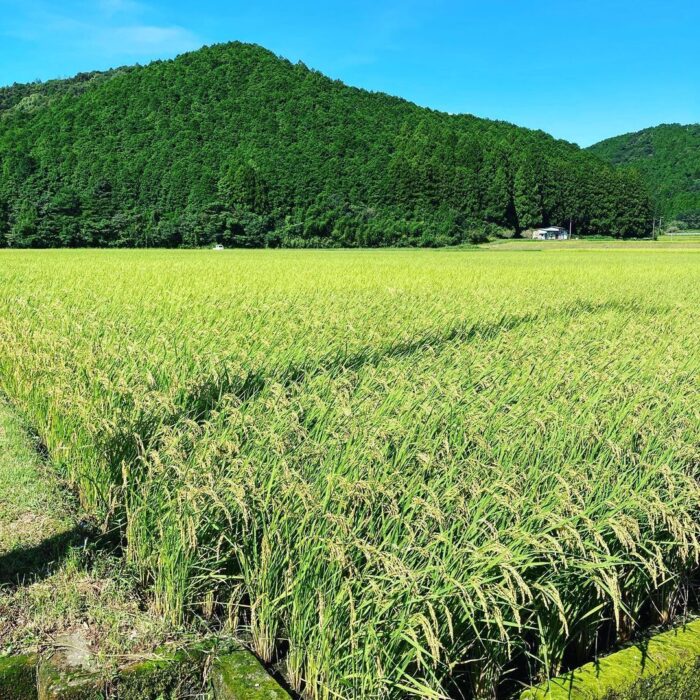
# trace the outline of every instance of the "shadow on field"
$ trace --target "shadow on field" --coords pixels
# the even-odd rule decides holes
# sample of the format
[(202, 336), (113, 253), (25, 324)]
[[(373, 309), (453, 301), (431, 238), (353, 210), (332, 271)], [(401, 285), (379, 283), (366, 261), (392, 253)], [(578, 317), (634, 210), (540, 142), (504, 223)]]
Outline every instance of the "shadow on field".
[(11, 585), (21, 585), (46, 578), (55, 570), (57, 565), (65, 558), (70, 549), (81, 545), (86, 541), (87, 533), (81, 525), (67, 531), (52, 535), (34, 546), (30, 547), (17, 548), (5, 554), (0, 555), (0, 586)]
[[(406, 358), (429, 349), (438, 352), (455, 342), (469, 343), (492, 339), (503, 333), (534, 323), (545, 323), (566, 317), (574, 323), (579, 316), (607, 311), (633, 312), (637, 315), (665, 313), (667, 309), (643, 307), (636, 302), (624, 303), (613, 300), (597, 303), (579, 299), (569, 304), (554, 308), (525, 313), (505, 313), (496, 319), (462, 321), (440, 330), (428, 331), (418, 337), (406, 340), (398, 340), (374, 347), (369, 346), (349, 353), (335, 352), (314, 361), (295, 363), (271, 371), (264, 368), (250, 368), (246, 375), (229, 375), (224, 368), (212, 376), (203, 376), (181, 403), (188, 406), (189, 417), (200, 425), (207, 421), (225, 396), (234, 397), (241, 403), (253, 401), (264, 391), (271, 380), (288, 387), (303, 382), (310, 376), (325, 373), (334, 376), (348, 370), (357, 372), (366, 366), (376, 366), (386, 360)], [(139, 431), (146, 445), (151, 434), (145, 426)], [(119, 454), (116, 464), (133, 459), (134, 455)], [(119, 437), (119, 443), (124, 446), (129, 443)]]
[[(566, 317), (573, 322), (580, 316), (607, 311), (634, 312), (638, 314), (660, 313), (666, 310), (645, 308), (635, 302), (623, 303), (613, 300), (600, 303), (579, 300), (557, 308), (518, 314), (505, 313), (493, 320), (476, 320), (459, 322), (438, 331), (427, 332), (414, 339), (396, 341), (377, 347), (368, 347), (350, 354), (331, 355), (315, 365), (288, 368), (279, 379), (286, 385), (304, 380), (308, 374), (323, 372), (333, 374), (347, 370), (359, 370), (366, 366), (376, 366), (385, 360), (405, 358), (430, 349), (438, 352), (455, 342), (470, 343), (476, 341), (493, 339), (499, 335), (533, 323), (545, 323)], [(251, 396), (261, 392), (265, 385), (265, 375), (258, 375), (256, 379), (255, 390)]]

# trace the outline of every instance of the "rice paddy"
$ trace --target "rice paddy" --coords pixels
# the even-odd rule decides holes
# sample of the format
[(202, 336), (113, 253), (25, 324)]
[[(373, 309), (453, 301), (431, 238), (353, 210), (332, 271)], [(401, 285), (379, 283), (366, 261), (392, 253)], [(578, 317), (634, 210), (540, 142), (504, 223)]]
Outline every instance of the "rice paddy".
[(700, 556), (700, 248), (594, 250), (570, 248), (455, 251), (0, 251), (0, 386), (46, 444), (52, 461), (106, 528), (121, 529), (130, 562), (149, 588), (160, 613), (176, 623), (198, 615), (240, 634), (264, 661), (280, 666), (293, 688), (308, 699), (504, 697), (522, 681), (539, 680), (580, 663), (651, 624), (668, 623), (692, 606)]

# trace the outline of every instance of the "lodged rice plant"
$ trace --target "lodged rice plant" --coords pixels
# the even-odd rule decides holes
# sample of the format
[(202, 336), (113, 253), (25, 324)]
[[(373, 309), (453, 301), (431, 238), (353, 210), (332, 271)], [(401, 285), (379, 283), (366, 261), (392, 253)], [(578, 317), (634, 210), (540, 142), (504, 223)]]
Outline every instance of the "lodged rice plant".
[(214, 616), (244, 636), (263, 660), (281, 665), (291, 685), (307, 699), (496, 697), (523, 680), (546, 678), (651, 624), (670, 622), (690, 605), (700, 557), (700, 250), (624, 251), (231, 251), (215, 256), (206, 251), (0, 252), (0, 385), (33, 421), (56, 463), (90, 510), (124, 534), (126, 550), (165, 615), (177, 620), (193, 614)]

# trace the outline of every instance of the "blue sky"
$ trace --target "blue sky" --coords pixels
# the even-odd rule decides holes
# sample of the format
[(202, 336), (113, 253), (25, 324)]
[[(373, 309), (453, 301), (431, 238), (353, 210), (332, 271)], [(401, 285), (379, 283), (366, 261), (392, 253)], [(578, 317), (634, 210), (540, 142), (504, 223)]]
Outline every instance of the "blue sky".
[(0, 84), (69, 76), (77, 72), (170, 57), (202, 45), (237, 39), (256, 43), (353, 85), (395, 94), (436, 109), (507, 120), (585, 145), (606, 137), (664, 122), (700, 122), (700, 2), (693, 0), (350, 0), (303, 1), (179, 0), (0, 0)]

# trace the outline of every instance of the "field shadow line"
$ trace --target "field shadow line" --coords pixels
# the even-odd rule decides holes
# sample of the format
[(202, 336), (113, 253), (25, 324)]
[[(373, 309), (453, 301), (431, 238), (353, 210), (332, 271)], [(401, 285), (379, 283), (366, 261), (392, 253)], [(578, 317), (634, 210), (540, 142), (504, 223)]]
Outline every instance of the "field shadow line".
[(183, 405), (193, 405), (194, 409), (189, 412), (191, 418), (200, 424), (205, 423), (224, 398), (232, 398), (243, 404), (253, 401), (263, 392), (270, 382), (276, 382), (287, 388), (317, 374), (335, 374), (349, 370), (357, 371), (366, 366), (376, 366), (386, 359), (409, 357), (429, 349), (440, 351), (448, 345), (457, 341), (468, 343), (478, 339), (492, 339), (501, 334), (532, 323), (540, 323), (566, 316), (574, 319), (585, 314), (609, 311), (633, 311), (637, 314), (659, 313), (662, 309), (650, 309), (634, 303), (626, 304), (611, 300), (600, 303), (580, 301), (558, 308), (521, 314), (504, 314), (496, 320), (484, 321), (465, 321), (456, 324), (444, 331), (432, 332), (410, 340), (399, 340), (377, 348), (366, 348), (350, 354), (334, 353), (314, 362), (291, 365), (277, 370), (250, 369), (246, 375), (231, 376), (224, 370), (217, 376), (204, 379), (198, 383), (196, 392), (185, 398)]
[(69, 530), (51, 535), (38, 543), (29, 547), (17, 547), (4, 554), (0, 555), (0, 586), (19, 586), (45, 579), (52, 574), (71, 549), (84, 542), (87, 533), (82, 527), (77, 526)]
[[(335, 352), (315, 360), (274, 368), (249, 368), (246, 374), (231, 374), (224, 365), (209, 376), (202, 376), (190, 392), (180, 397), (179, 403), (186, 408), (186, 418), (201, 426), (208, 422), (214, 412), (222, 406), (222, 402), (232, 400), (241, 405), (255, 401), (271, 383), (278, 383), (285, 389), (301, 384), (309, 378), (321, 374), (335, 375), (348, 371), (358, 371), (368, 366), (377, 366), (387, 359), (410, 357), (429, 349), (439, 352), (454, 342), (470, 343), (478, 339), (490, 340), (501, 334), (529, 324), (543, 323), (566, 316), (572, 320), (586, 314), (613, 311), (627, 312), (633, 311), (635, 315), (660, 313), (663, 309), (645, 307), (634, 301), (626, 303), (610, 300), (599, 303), (578, 300), (572, 303), (553, 308), (525, 313), (505, 313), (493, 320), (461, 321), (444, 330), (429, 332), (410, 340), (398, 340), (376, 348), (367, 347), (352, 353)], [(175, 428), (183, 416), (179, 415), (172, 421), (155, 421), (148, 425), (144, 424), (143, 441), (150, 449), (158, 449), (158, 436), (163, 429)], [(122, 454), (120, 461), (127, 455)]]

